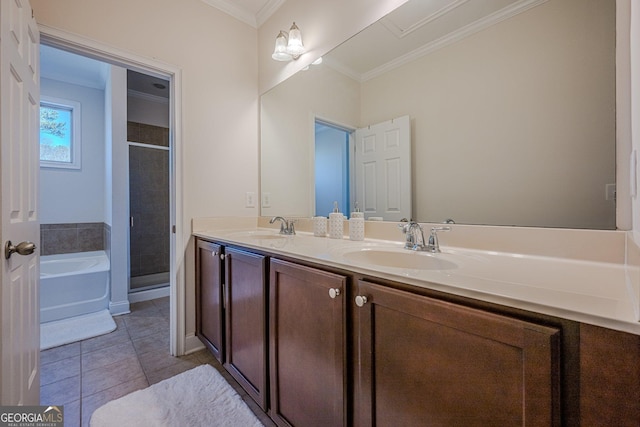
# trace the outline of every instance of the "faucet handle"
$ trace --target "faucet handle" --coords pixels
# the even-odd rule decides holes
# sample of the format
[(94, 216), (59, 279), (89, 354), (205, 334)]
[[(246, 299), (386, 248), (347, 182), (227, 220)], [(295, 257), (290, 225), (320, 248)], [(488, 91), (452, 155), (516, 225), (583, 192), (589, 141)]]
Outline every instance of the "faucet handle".
[(298, 220), (296, 219), (292, 219), (288, 220), (287, 234), (291, 235), (295, 235), (296, 234), (294, 224), (298, 222)]
[(428, 250), (433, 253), (437, 253), (441, 252), (439, 247), (439, 243), (437, 235), (437, 232), (441, 231), (446, 232), (451, 230), (451, 227), (446, 226), (444, 227), (432, 227), (430, 235), (428, 240), (427, 249)]

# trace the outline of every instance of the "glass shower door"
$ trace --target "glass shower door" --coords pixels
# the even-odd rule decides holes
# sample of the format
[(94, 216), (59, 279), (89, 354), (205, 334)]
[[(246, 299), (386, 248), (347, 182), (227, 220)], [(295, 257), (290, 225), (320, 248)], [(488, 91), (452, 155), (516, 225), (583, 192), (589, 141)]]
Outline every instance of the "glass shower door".
[(129, 152), (130, 242), (130, 292), (137, 291), (169, 285), (170, 247), (169, 152), (167, 147), (147, 145), (147, 146), (134, 145), (130, 143)]

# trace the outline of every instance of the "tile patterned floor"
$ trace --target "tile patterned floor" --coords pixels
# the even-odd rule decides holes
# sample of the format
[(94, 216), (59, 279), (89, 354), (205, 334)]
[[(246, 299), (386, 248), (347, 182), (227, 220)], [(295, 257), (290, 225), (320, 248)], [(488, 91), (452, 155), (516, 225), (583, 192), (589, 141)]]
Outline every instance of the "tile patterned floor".
[(132, 304), (130, 314), (114, 317), (118, 328), (112, 333), (51, 349), (41, 352), (41, 405), (64, 405), (65, 417), (65, 427), (88, 426), (91, 415), (95, 409), (110, 401), (178, 374), (202, 364), (212, 364), (236, 390), (263, 423), (267, 426), (274, 426), (271, 421), (206, 349), (180, 358), (169, 356), (169, 297)]

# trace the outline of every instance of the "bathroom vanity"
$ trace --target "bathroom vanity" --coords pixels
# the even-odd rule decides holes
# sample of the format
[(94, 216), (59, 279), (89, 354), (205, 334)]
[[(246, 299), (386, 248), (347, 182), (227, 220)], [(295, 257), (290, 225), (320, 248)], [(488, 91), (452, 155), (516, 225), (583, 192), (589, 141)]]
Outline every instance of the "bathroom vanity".
[[(474, 252), (443, 247), (443, 253), (428, 257), (438, 262), (421, 271), (418, 264), (405, 269), (383, 264), (368, 264), (366, 257), (377, 251), (386, 255), (401, 251), (396, 242), (375, 241), (355, 242), (314, 237), (309, 233), (281, 237), (274, 228), (195, 229), (197, 245), (196, 264), (197, 335), (245, 389), (279, 426), (343, 425), (638, 425), (640, 421), (640, 326), (632, 324), (614, 330), (615, 319), (598, 321), (599, 316), (551, 306), (547, 309), (534, 291), (531, 301), (518, 302), (514, 295), (500, 294), (500, 285), (485, 278), (476, 282), (470, 274), (480, 275), (477, 265), (500, 269), (500, 265), (487, 266), (493, 259)], [(517, 274), (512, 265), (504, 264), (504, 274)], [(593, 276), (589, 263), (577, 263)], [(363, 260), (349, 254), (369, 252)], [(548, 264), (551, 276), (560, 267)], [(407, 250), (408, 256), (423, 256)]]

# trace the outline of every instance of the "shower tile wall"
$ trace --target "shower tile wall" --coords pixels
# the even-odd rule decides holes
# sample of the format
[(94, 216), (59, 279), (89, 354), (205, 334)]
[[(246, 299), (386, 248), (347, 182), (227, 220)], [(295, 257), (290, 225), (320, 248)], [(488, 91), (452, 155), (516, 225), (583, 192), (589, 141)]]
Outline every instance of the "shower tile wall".
[(66, 253), (72, 253), (101, 250), (105, 250), (105, 228), (109, 226), (101, 222), (99, 223), (74, 223), (52, 224), (41, 224), (40, 228), (41, 238), (41, 255), (50, 255)]
[(139, 123), (128, 121), (127, 124), (127, 135), (128, 141), (148, 144), (166, 147), (169, 147), (169, 129), (167, 128)]
[[(133, 219), (130, 235), (130, 259), (131, 277), (135, 277), (161, 273), (169, 271), (169, 263), (170, 239), (169, 230), (170, 226), (169, 209), (169, 152), (165, 150), (134, 146), (130, 146), (129, 157), (130, 199), (130, 214)], [(135, 133), (128, 136), (130, 141), (140, 142), (155, 145), (168, 146), (168, 129), (161, 128), (129, 122), (128, 130)]]

